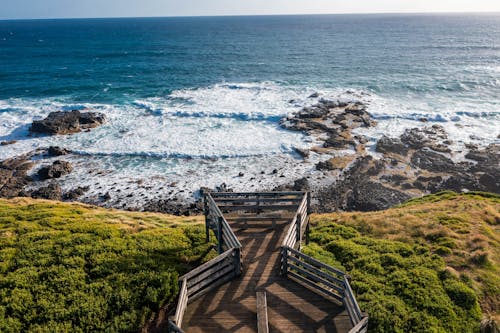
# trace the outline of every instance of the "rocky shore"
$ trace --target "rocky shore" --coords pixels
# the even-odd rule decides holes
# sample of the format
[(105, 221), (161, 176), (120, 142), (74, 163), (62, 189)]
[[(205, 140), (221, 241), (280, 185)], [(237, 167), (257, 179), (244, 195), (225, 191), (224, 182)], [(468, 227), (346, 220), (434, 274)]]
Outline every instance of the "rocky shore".
[[(377, 126), (363, 103), (321, 99), (316, 104), (301, 109), (281, 120), (280, 124), (284, 129), (302, 132), (320, 142), (309, 149), (296, 149), (299, 163), (313, 163), (315, 172), (306, 172), (296, 179), (288, 179), (279, 168), (260, 172), (260, 176), (253, 176), (248, 180), (260, 184), (256, 177), (280, 179), (281, 185), (271, 188), (250, 186), (248, 190), (307, 190), (313, 193), (313, 209), (318, 212), (345, 210), (367, 211), (385, 209), (415, 197), (444, 190), (465, 191), (485, 191), (500, 193), (500, 145), (494, 144), (485, 147), (469, 144), (458, 150), (442, 127), (434, 125), (406, 129), (399, 137), (383, 136), (374, 144), (366, 137), (359, 134), (363, 129)], [(144, 192), (158, 189), (143, 180), (131, 180), (132, 185), (122, 189), (117, 187), (103, 188), (96, 183), (95, 188), (73, 181), (70, 187), (63, 181), (70, 176), (75, 177), (75, 172), (95, 173), (99, 177), (106, 177), (105, 170), (81, 170), (82, 166), (74, 161), (74, 153), (64, 148), (52, 146), (8, 159), (0, 162), (0, 197), (28, 196), (55, 200), (80, 201), (108, 207), (164, 212), (180, 215), (200, 214), (201, 207), (195, 196), (186, 196), (183, 189), (177, 189), (175, 184), (162, 179), (170, 189), (168, 198), (144, 196)], [(105, 122), (104, 115), (91, 112), (72, 111), (68, 112), (53, 112), (44, 120), (32, 122), (31, 132), (52, 135), (63, 135), (89, 130)], [(205, 190), (230, 191), (232, 187), (222, 184), (217, 188)], [(124, 201), (135, 198), (140, 205), (127, 205)], [(245, 181), (245, 173), (236, 171), (235, 177)]]
[(317, 163), (316, 168), (323, 171), (328, 180), (326, 185), (318, 185), (316, 180), (307, 177), (296, 182), (290, 189), (303, 190), (312, 190), (316, 211), (325, 212), (337, 210), (358, 211), (366, 211), (386, 209), (414, 197), (445, 190), (462, 191), (485, 191), (500, 193), (500, 145), (492, 144), (486, 147), (480, 147), (476, 145), (465, 145), (464, 150), (453, 151), (452, 142), (441, 125), (435, 125), (408, 129), (399, 137), (384, 136), (376, 142), (375, 151), (371, 153), (366, 149), (367, 137), (353, 135), (353, 130), (362, 127), (377, 126), (362, 103), (349, 103), (334, 101), (320, 100), (318, 104), (303, 109), (281, 122), (286, 129), (303, 131), (318, 138), (323, 141), (323, 145), (310, 149), (320, 153), (336, 156)]

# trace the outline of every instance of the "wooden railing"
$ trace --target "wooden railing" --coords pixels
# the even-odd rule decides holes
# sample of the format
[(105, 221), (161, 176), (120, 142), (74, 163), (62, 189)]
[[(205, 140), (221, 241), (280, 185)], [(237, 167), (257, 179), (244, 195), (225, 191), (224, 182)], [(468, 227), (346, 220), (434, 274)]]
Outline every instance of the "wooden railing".
[(184, 315), (188, 304), (210, 291), (231, 280), (241, 273), (240, 252), (240, 248), (231, 248), (212, 260), (196, 268), (185, 275), (179, 278), (180, 290), (175, 315), (169, 320), (169, 332), (182, 332), (181, 328)]
[(309, 201), (309, 193), (303, 195), (301, 202), (296, 211), (296, 213), (289, 224), (288, 228), (286, 232), (284, 240), (282, 245), (287, 246), (294, 249), (300, 249), (301, 243), (305, 233), (307, 236), (307, 231), (309, 227), (308, 219)]
[(217, 238), (218, 248), (219, 253), (221, 253), (225, 250), (232, 248), (241, 248), (242, 246), (238, 239), (232, 230), (217, 204), (214, 200), (211, 194), (206, 194), (204, 199), (205, 203), (206, 230), (207, 234), (207, 242), (209, 241), (210, 229), (213, 230)]
[[(351, 288), (348, 275), (341, 271), (300, 252), (301, 245), (304, 238), (308, 241), (310, 202), (310, 194), (305, 192), (272, 192), (250, 193), (217, 192), (204, 194), (204, 202), (206, 223), (207, 243), (210, 239), (210, 230), (214, 233), (217, 238), (219, 256), (212, 260), (198, 267), (179, 278), (180, 290), (175, 314), (168, 322), (168, 332), (182, 333), (182, 321), (188, 304), (197, 298), (240, 275), (242, 268), (242, 246), (222, 212), (247, 212), (258, 213), (258, 216), (240, 215), (231, 221), (262, 221), (277, 220), (290, 220), (281, 248), (280, 270), (283, 275), (314, 290), (319, 293), (343, 303), (347, 310), (353, 326), (349, 333), (366, 333), (368, 326), (368, 316), (361, 311)], [(294, 218), (264, 214), (268, 211), (286, 211), (295, 212)]]
[(218, 249), (219, 255), (215, 258), (180, 277), (179, 282), (180, 288), (175, 315), (169, 319), (168, 326), (168, 331), (174, 333), (183, 333), (182, 328), (182, 323), (187, 306), (191, 302), (199, 297), (240, 275), (242, 268), (242, 261), (241, 244), (225, 219), (222, 213), (212, 197), (208, 194), (205, 198), (205, 210), (207, 234), (207, 241), (209, 241), (209, 229), (213, 230), (217, 237)]
[(349, 315), (351, 322), (354, 327), (348, 333), (363, 333), (367, 332), (368, 324), (368, 316), (361, 312), (349, 282), (350, 277), (344, 272), (300, 252), (302, 241), (305, 233), (307, 243), (308, 241), (309, 220), (310, 204), (309, 192), (303, 198), (293, 218), (290, 222), (283, 241), (281, 249), (281, 273), (297, 282), (302, 284), (321, 294), (332, 298), (343, 303)]

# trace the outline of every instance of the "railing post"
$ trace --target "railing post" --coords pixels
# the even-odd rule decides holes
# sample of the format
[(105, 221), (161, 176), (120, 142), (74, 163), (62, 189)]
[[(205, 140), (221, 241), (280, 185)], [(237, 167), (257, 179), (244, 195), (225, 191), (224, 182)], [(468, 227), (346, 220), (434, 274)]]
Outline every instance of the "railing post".
[(298, 213), (300, 214), (297, 214), (297, 222), (296, 220), (297, 225), (297, 229), (296, 240), (298, 244), (298, 249), (300, 252), (301, 244), (301, 237), (302, 219), (302, 214)]
[(282, 246), (281, 251), (281, 271), (281, 275), (286, 277), (287, 276), (288, 268), (288, 262), (287, 264), (288, 258), (288, 251), (286, 246)]
[(310, 229), (309, 218), (308, 216), (306, 223), (307, 223), (306, 226), (306, 245), (308, 245), (310, 241)]
[(235, 262), (235, 272), (236, 276), (240, 276), (242, 272), (241, 261), (241, 248), (237, 247), (239, 248), (234, 248)]
[(311, 205), (311, 192), (307, 192), (306, 194), (307, 198), (307, 213), (306, 224), (307, 222), (306, 229), (306, 244), (309, 244), (310, 238), (310, 223)]
[(206, 243), (209, 243), (210, 241), (210, 234), (209, 217), (209, 208), (208, 203), (207, 194), (204, 194), (203, 197), (204, 212), (205, 220), (206, 238)]
[(311, 212), (311, 193), (309, 192), (306, 193), (307, 199), (307, 214), (309, 215)]
[(220, 215), (217, 219), (217, 229), (218, 247), (218, 253), (221, 254), (223, 253), (223, 247), (222, 249), (223, 244), (222, 229), (222, 223), (223, 217), (220, 217)]

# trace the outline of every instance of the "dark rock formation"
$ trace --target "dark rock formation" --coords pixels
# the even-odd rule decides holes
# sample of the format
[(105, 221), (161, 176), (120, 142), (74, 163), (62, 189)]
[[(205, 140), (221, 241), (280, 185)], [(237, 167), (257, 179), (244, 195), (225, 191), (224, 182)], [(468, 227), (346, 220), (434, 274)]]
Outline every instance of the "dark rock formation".
[(40, 199), (57, 200), (61, 200), (62, 196), (62, 191), (60, 186), (56, 183), (52, 183), (45, 187), (42, 187), (32, 192), (31, 195), (32, 198)]
[(411, 160), (412, 164), (417, 167), (423, 169), (430, 171), (437, 172), (446, 172), (455, 171), (459, 168), (452, 160), (442, 154), (427, 150), (421, 149), (423, 150), (418, 150), (412, 155)]
[(47, 151), (48, 156), (53, 157), (55, 157), (69, 154), (72, 152), (69, 150), (56, 146), (50, 146)]
[(304, 177), (305, 178), (298, 179), (294, 181), (293, 190), (296, 191), (309, 191), (310, 189), (310, 185), (308, 180)]
[(11, 145), (17, 143), (17, 141), (15, 140), (11, 140), (9, 141), (2, 141), (0, 142), (0, 146), (4, 146)]
[(83, 187), (78, 187), (67, 192), (63, 195), (63, 200), (71, 201), (75, 201), (76, 200), (80, 197), (91, 188), (87, 186)]
[(144, 205), (143, 209), (144, 211), (157, 212), (171, 214), (180, 216), (184, 216), (199, 215), (203, 213), (203, 207), (201, 201), (191, 204), (183, 204), (176, 201), (178, 200), (171, 200), (160, 199), (156, 200), (151, 200)]
[(373, 211), (386, 209), (406, 201), (411, 198), (411, 196), (400, 191), (386, 187), (379, 183), (370, 181), (362, 182), (353, 188), (351, 192), (347, 197), (346, 206), (349, 210), (360, 211)]
[(339, 210), (359, 210), (364, 211), (381, 210), (408, 200), (411, 196), (403, 192), (383, 185), (371, 179), (371, 177), (381, 172), (385, 165), (383, 161), (381, 162), (376, 160), (370, 156), (363, 156), (356, 159), (338, 182), (334, 183), (331, 187), (320, 190), (314, 195), (321, 205), (315, 206), (315, 210), (322, 212), (326, 212)]
[(399, 138), (390, 138), (384, 135), (379, 140), (376, 145), (376, 151), (380, 153), (393, 153), (401, 155), (406, 156), (408, 152), (408, 149)]
[(57, 178), (59, 178), (63, 176), (72, 172), (73, 168), (71, 164), (69, 162), (65, 161), (58, 160), (58, 161), (53, 162), (53, 164), (48, 166), (42, 167), (37, 173), (40, 179), (43, 180)]
[(0, 197), (11, 198), (19, 196), (25, 196), (24, 188), (32, 179), (26, 174), (34, 165), (29, 156), (23, 155), (0, 162)]
[(361, 127), (370, 127), (376, 124), (366, 110), (366, 106), (360, 102), (348, 103), (322, 99), (316, 104), (309, 107), (305, 107), (296, 113), (281, 121), (281, 126), (289, 130), (302, 131), (318, 137), (324, 142), (322, 147), (316, 147), (311, 150), (322, 150), (326, 152), (332, 150), (345, 149), (353, 147), (363, 147), (363, 143), (366, 143), (366, 138), (358, 136), (353, 137), (352, 130)]
[(105, 119), (105, 115), (94, 112), (81, 112), (77, 110), (75, 110), (68, 112), (51, 112), (45, 119), (33, 122), (29, 130), (34, 133), (39, 133), (51, 135), (76, 133), (86, 129), (94, 128), (104, 123)]

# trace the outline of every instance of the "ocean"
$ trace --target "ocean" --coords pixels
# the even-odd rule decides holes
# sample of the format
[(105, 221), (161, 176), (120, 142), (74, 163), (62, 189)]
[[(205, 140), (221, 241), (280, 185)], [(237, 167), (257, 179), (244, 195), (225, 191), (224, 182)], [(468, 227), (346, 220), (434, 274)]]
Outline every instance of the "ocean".
[[(151, 18), (40, 20), (0, 21), (0, 141), (16, 140), (16, 144), (0, 146), (0, 160), (51, 145), (59, 145), (76, 152), (70, 159), (81, 168), (65, 179), (63, 186), (68, 189), (82, 183), (92, 187), (89, 196), (109, 191), (116, 193), (116, 203), (130, 192), (146, 198), (152, 193), (166, 197), (178, 195), (190, 198), (200, 186), (212, 187), (225, 183), (239, 190), (269, 189), (302, 174), (315, 172), (314, 164), (322, 156), (312, 156), (308, 162), (302, 162), (295, 149), (314, 146), (315, 140), (307, 135), (282, 129), (278, 124), (281, 118), (315, 102), (309, 95), (318, 92), (320, 97), (365, 102), (379, 126), (357, 131), (368, 137), (370, 150), (382, 135), (398, 135), (408, 128), (439, 123), (446, 129), (458, 150), (467, 142), (482, 145), (500, 141), (500, 15), (473, 14), (392, 15), (332, 15)], [(88, 132), (67, 136), (45, 137), (28, 136), (29, 124), (54, 110), (90, 109), (106, 114), (107, 124)]]

